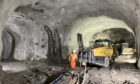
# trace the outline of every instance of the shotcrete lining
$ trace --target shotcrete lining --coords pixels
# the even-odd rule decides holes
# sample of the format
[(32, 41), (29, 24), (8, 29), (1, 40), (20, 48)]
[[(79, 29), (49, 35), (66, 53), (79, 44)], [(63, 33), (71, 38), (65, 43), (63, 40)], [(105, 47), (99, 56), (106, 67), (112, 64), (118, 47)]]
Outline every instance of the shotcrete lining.
[[(32, 60), (37, 60), (37, 58), (41, 59), (45, 59), (47, 58), (48, 42), (48, 36), (44, 29), (43, 30), (43, 26), (37, 24), (31, 20), (27, 18), (21, 16), (17, 16), (19, 17), (17, 18), (16, 14), (15, 16), (11, 17), (7, 22), (3, 31), (6, 30), (12, 30), (8, 32), (12, 32), (12, 36), (13, 34), (16, 41), (14, 50), (16, 50), (10, 53), (14, 53), (14, 56), (13, 57), (17, 60), (27, 60), (25, 59)], [(8, 49), (4, 51), (6, 53), (11, 50), (10, 49), (9, 47), (13, 45), (10, 43), (5, 42), (4, 44), (3, 42), (3, 48), (9, 48), (9, 51)], [(3, 39), (7, 40), (10, 38), (5, 38), (7, 33), (4, 36), (3, 34)], [(8, 57), (6, 60), (9, 59)], [(17, 42), (18, 40), (18, 44)], [(10, 55), (9, 57), (11, 57)]]
[(68, 37), (66, 38), (66, 42), (68, 46), (69, 50), (69, 52), (73, 49), (78, 49), (77, 37), (77, 33), (81, 33), (83, 36), (83, 38), (84, 46), (87, 47), (89, 46), (89, 42), (94, 38), (92, 38), (94, 34), (95, 34), (104, 30), (109, 29), (116, 28), (120, 28), (125, 29), (134, 35), (134, 33), (132, 29), (123, 21), (121, 20), (115, 19), (105, 16), (100, 16), (98, 17), (88, 17), (82, 18), (74, 22), (72, 28), (71, 26), (71, 30), (68, 34)]
[[(61, 39), (56, 37), (60, 35), (61, 35), (62, 39), (61, 37), (62, 46), (60, 44), (60, 47), (54, 50), (56, 50), (56, 51), (62, 47), (63, 50), (63, 47), (67, 47), (67, 45), (65, 45), (65, 41), (66, 41), (63, 37), (67, 39), (68, 40), (69, 39), (67, 34), (72, 28), (69, 27), (73, 21), (77, 20), (76, 16), (77, 17), (79, 18), (81, 17), (80, 15), (92, 16), (96, 17), (102, 15), (111, 16), (109, 17), (116, 18), (122, 20), (134, 30), (136, 31), (137, 38), (137, 42), (138, 50), (139, 52), (139, 43), (140, 39), (138, 38), (139, 36), (139, 18), (140, 13), (139, 12), (139, 0), (76, 0), (78, 1), (73, 0), (1, 0), (0, 3), (0, 26), (5, 23), (9, 17), (10, 16), (11, 16), (15, 8), (16, 8), (19, 6), (25, 6), (31, 2), (30, 6), (39, 9), (43, 7), (44, 11), (43, 13), (35, 13), (38, 11), (31, 11), (29, 10), (25, 11), (25, 16), (26, 16), (33, 20), (34, 22), (43, 24), (44, 27), (44, 24), (49, 26), (50, 30), (53, 30), (51, 31), (52, 33), (54, 29), (58, 29), (58, 33), (56, 32), (57, 33), (53, 36), (59, 41), (55, 44), (59, 44), (60, 40)], [(91, 39), (90, 35), (93, 36), (92, 32), (85, 31), (84, 35), (85, 35), (84, 38), (86, 39), (85, 37), (89, 37), (88, 39)], [(1, 40), (0, 41), (0, 52), (2, 49), (2, 44)], [(0, 28), (0, 39), (1, 39), (1, 32), (2, 32), (1, 27)], [(16, 77), (15, 79), (15, 83), (18, 83)], [(52, 58), (58, 54), (56, 53), (55, 53)], [(36, 1), (40, 4), (35, 4)], [(126, 27), (122, 26), (124, 27), (121, 26), (122, 29)], [(39, 38), (40, 37), (36, 37), (38, 41)], [(76, 43), (75, 41), (73, 42), (69, 41), (72, 43)], [(70, 38), (72, 40), (76, 38)], [(66, 53), (65, 57), (69, 53)], [(52, 47), (51, 44), (49, 48)], [(10, 80), (13, 81), (13, 78)], [(24, 48), (20, 48), (23, 49), (24, 52)], [(116, 26), (119, 27), (120, 29), (120, 26)], [(83, 31), (85, 30), (80, 29)], [(59, 56), (56, 57), (59, 58)], [(20, 80), (19, 84), (21, 82)], [(94, 30), (89, 30), (92, 31)], [(46, 36), (48, 35), (43, 35)]]
[[(131, 1), (119, 1), (103, 0), (105, 1), (99, 0), (85, 0), (87, 1), (81, 0), (77, 1), (67, 0), (66, 1), (60, 0), (57, 1), (57, 0), (55, 2), (50, 0), (46, 1), (47, 0), (38, 1), (38, 3), (40, 4), (35, 4), (36, 1), (34, 1), (30, 0), (25, 3), (23, 3), (27, 1), (24, 1), (14, 0), (18, 2), (13, 6), (11, 8), (13, 10), (15, 8), (21, 7), (18, 12), (25, 14), (25, 16), (26, 16), (33, 20), (34, 22), (39, 23), (44, 25), (44, 24), (49, 26), (51, 30), (56, 29), (58, 29), (59, 34), (61, 34), (62, 38), (61, 37), (62, 47), (67, 47), (66, 42), (65, 42), (69, 34), (67, 34), (71, 28), (69, 28), (69, 27), (74, 20), (77, 20), (77, 18), (81, 18), (81, 16), (91, 16), (95, 17), (103, 15), (109, 16), (113, 18), (118, 18), (116, 19), (122, 20), (133, 29), (134, 29), (135, 23), (136, 25), (135, 11), (132, 10), (136, 8), (135, 6), (135, 2), (130, 4), (132, 5), (127, 5), (125, 4), (126, 2), (128, 3)], [(40, 13), (38, 11), (34, 11), (34, 9), (42, 9), (45, 11)], [(8, 0), (5, 0), (4, 3), (7, 4), (5, 3), (9, 4), (11, 6), (14, 2), (10, 1), (10, 3), (7, 3), (7, 1)], [(11, 16), (12, 15), (10, 10), (10, 12), (6, 12)], [(5, 8), (2, 14), (5, 14), (5, 9), (6, 10)], [(89, 39), (91, 38), (92, 34), (91, 36), (89, 35), (88, 34)], [(87, 42), (83, 42), (87, 45), (89, 43)], [(118, 27), (122, 28), (125, 26), (120, 26)], [(33, 4), (29, 4), (31, 1), (32, 3)], [(28, 4), (29, 5), (22, 5), (24, 4)], [(4, 7), (7, 6), (7, 5), (2, 6)], [(65, 49), (64, 52), (62, 53), (65, 53)], [(9, 11), (10, 8), (8, 8)], [(126, 9), (129, 8), (129, 10)], [(66, 26), (69, 25), (68, 27)], [(90, 32), (88, 33), (90, 34)], [(84, 38), (86, 39), (88, 38)], [(132, 9), (131, 7), (132, 6)], [(25, 11), (22, 11), (23, 10)]]

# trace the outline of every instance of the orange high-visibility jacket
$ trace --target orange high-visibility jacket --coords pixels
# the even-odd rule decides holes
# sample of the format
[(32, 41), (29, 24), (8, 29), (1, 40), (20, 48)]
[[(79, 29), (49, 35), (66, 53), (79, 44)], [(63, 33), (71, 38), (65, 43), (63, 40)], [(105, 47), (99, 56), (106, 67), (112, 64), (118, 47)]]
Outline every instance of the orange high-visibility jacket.
[(76, 61), (77, 57), (75, 53), (71, 53), (69, 57), (70, 65), (70, 66), (71, 69), (75, 69), (76, 65)]

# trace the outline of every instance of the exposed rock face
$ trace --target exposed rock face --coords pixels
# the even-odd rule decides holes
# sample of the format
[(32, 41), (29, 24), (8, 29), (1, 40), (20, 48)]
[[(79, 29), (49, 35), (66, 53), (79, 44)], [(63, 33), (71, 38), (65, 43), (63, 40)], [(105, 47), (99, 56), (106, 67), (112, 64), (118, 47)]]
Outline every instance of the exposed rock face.
[(48, 44), (48, 36), (44, 29), (44, 27), (39, 25), (28, 19), (20, 17), (13, 17), (9, 19), (6, 26), (5, 27), (3, 31), (3, 39), (2, 37), (4, 45), (2, 55), (2, 60), (11, 58), (12, 60), (11, 56), (12, 57), (17, 60), (34, 59), (33, 56), (38, 57), (44, 59), (42, 58), (47, 58)]
[[(4, 60), (11, 59), (13, 60), (13, 58), (17, 60), (34, 59), (45, 58), (45, 59), (49, 58), (53, 60), (57, 59), (62, 58), (61, 55), (65, 58), (68, 54), (69, 49), (66, 40), (69, 35), (69, 31), (72, 30), (72, 26), (73, 22), (80, 18), (87, 17), (94, 17), (101, 16), (103, 15), (111, 18), (118, 19), (123, 21), (133, 30), (135, 35), (136, 35), (137, 40), (136, 44), (138, 45), (137, 50), (138, 52), (139, 50), (139, 37), (138, 39), (139, 33), (136, 31), (139, 31), (139, 17), (140, 13), (139, 6), (139, 1), (137, 0), (122, 0), (124, 1), (116, 0), (115, 1), (109, 0), (77, 0), (79, 1), (71, 0), (39, 0), (13, 0), (9, 2), (7, 1), (9, 0), (1, 0), (1, 7), (0, 11), (2, 12), (0, 15), (2, 27), (4, 28), (2, 37), (3, 35), (3, 48), (2, 54), (1, 58)], [(44, 30), (44, 25), (48, 26), (47, 32), (45, 28)], [(4, 38), (5, 37), (10, 38), (8, 39)], [(11, 44), (15, 44), (16, 45), (11, 45)], [(77, 42), (72, 42), (75, 43)], [(62, 53), (61, 51), (62, 48)]]

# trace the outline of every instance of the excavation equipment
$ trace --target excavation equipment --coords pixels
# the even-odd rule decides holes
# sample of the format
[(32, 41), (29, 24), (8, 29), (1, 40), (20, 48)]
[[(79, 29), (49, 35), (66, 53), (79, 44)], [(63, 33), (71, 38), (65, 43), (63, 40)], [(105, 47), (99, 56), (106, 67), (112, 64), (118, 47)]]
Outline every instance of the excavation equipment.
[(110, 46), (110, 41), (105, 39), (106, 40), (96, 40), (94, 45), (92, 47), (88, 48), (82, 48), (79, 50), (78, 59), (79, 57), (79, 61), (82, 65), (86, 65), (84, 64), (86, 63), (94, 64), (106, 67), (110, 66), (109, 65), (109, 63), (112, 58), (113, 53), (113, 49), (111, 45)]
[[(129, 63), (136, 63), (136, 57), (134, 55), (135, 50), (133, 48), (129, 48), (129, 44), (127, 43), (120, 43), (116, 44), (116, 43), (114, 44), (111, 40), (105, 39), (99, 39), (92, 42), (90, 42), (90, 46), (88, 47), (84, 47), (83, 43), (82, 34), (77, 34), (79, 46), (78, 59), (78, 60), (80, 64), (81, 65), (85, 65), (86, 63), (93, 64), (101, 66), (108, 67), (110, 63), (111, 62), (126, 63), (126, 62)], [(118, 52), (118, 54), (115, 53)], [(119, 44), (119, 48), (118, 46)]]

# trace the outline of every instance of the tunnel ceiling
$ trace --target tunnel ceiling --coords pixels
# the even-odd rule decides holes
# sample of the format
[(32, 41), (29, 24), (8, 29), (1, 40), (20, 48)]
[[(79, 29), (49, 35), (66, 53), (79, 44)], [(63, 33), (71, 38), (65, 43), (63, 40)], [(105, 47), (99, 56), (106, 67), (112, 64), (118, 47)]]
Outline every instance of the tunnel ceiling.
[[(94, 31), (92, 28), (87, 31), (86, 29), (82, 28), (83, 26), (81, 25), (81, 29), (77, 27), (73, 25), (76, 21), (79, 25), (82, 23), (81, 22), (77, 22), (84, 18), (88, 19), (89, 21), (96, 18), (100, 19), (101, 18), (107, 18), (105, 19), (104, 20), (104, 25), (100, 26), (100, 28), (96, 27), (95, 23), (97, 22), (93, 21), (95, 27), (94, 27), (96, 31), (99, 29), (103, 30), (111, 28), (122, 28), (126, 29), (130, 32), (137, 36), (139, 35), (137, 32), (139, 25), (139, 1), (137, 0), (114, 0), (116, 1), (108, 0), (76, 0), (78, 1), (72, 0), (10, 0), (12, 1), (6, 0), (0, 0), (1, 3), (0, 8), (1, 13), (0, 16), (1, 29), (0, 31), (1, 33), (0, 38), (2, 38), (2, 32), (6, 31), (7, 29), (13, 36), (14, 39), (15, 37), (15, 42), (18, 42), (18, 44), (15, 44), (15, 48), (14, 55), (15, 58), (20, 57), (18, 53), (17, 54), (17, 50), (21, 50), (20, 52), (24, 53), (24, 56), (17, 59), (23, 59), (27, 58), (31, 56), (31, 58), (35, 56), (34, 54), (29, 52), (35, 52), (36, 50), (37, 57), (39, 56), (44, 57), (46, 59), (48, 58), (44, 56), (52, 55), (53, 56), (57, 54), (56, 52), (61, 52), (62, 49), (63, 57), (66, 57), (69, 49), (68, 47), (69, 47), (68, 43), (69, 39), (76, 40), (76, 38), (69, 38), (72, 34), (71, 32), (75, 31), (77, 32), (82, 31), (86, 32), (85, 35), (89, 36), (90, 39), (92, 35), (88, 35), (88, 33), (93, 34), (92, 32)], [(6, 49), (11, 49), (7, 47), (2, 45), (2, 40), (0, 46), (0, 51), (5, 48)], [(32, 46), (32, 41), (39, 41), (38, 42), (37, 46), (35, 42)], [(8, 33), (7, 38), (12, 39), (12, 38)], [(54, 51), (52, 52), (47, 50), (50, 48)], [(54, 49), (50, 46), (56, 47), (58, 48)], [(115, 25), (113, 26), (109, 25), (109, 23)], [(45, 44), (45, 47), (40, 47)], [(3, 39), (5, 37), (4, 33), (3, 35)], [(107, 26), (105, 27), (101, 27), (105, 25)], [(38, 36), (34, 35), (38, 33)], [(39, 53), (44, 53), (43, 55)], [(44, 39), (43, 41), (40, 39)], [(61, 53), (58, 54), (61, 55)], [(88, 18), (91, 17), (93, 18)], [(100, 32), (102, 31), (97, 31)]]

